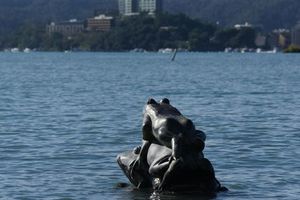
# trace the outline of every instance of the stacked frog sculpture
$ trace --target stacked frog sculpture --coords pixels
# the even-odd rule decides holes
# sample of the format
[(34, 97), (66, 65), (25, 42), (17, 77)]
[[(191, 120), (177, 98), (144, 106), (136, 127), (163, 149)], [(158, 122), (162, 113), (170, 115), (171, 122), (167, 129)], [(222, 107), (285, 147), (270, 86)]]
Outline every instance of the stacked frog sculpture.
[(203, 150), (205, 146), (205, 142), (206, 136), (204, 132), (195, 129), (193, 122), (184, 116), (174, 107), (170, 103), (166, 98), (157, 103), (154, 99), (149, 99), (145, 107), (142, 129), (142, 142), (141, 146), (137, 147), (132, 151), (122, 153), (117, 156), (117, 161), (119, 165), (132, 184), (139, 189), (144, 188), (152, 188), (158, 191), (195, 191), (207, 194), (214, 194), (217, 192), (226, 190), (219, 182), (216, 178), (213, 167), (209, 160), (204, 157)]

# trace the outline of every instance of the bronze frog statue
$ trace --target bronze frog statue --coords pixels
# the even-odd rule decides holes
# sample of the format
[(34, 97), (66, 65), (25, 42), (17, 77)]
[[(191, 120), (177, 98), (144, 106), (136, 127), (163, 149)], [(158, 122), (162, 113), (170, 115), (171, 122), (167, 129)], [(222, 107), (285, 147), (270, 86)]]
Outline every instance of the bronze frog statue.
[(157, 190), (162, 191), (169, 191), (194, 190), (202, 192), (206, 194), (212, 194), (222, 190), (226, 190), (215, 177), (214, 169), (209, 160), (205, 158), (202, 152), (205, 146), (205, 142), (206, 136), (204, 132), (195, 129), (193, 122), (181, 114), (176, 108), (171, 105), (169, 100), (165, 98), (158, 103), (153, 99), (149, 99), (145, 107), (142, 128), (142, 134), (143, 140), (142, 145), (136, 148), (132, 151), (119, 154), (117, 158), (117, 162), (130, 181), (138, 188), (145, 188), (152, 187)]

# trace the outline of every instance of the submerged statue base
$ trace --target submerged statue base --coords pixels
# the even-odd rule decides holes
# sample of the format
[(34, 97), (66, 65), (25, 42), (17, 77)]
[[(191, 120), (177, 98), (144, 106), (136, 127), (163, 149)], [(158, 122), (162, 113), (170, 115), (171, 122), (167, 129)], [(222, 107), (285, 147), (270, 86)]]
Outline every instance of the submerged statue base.
[[(220, 191), (224, 191), (224, 189), (215, 177), (212, 165), (207, 158), (199, 159), (199, 167), (192, 169), (188, 166), (184, 162), (180, 160), (171, 162), (170, 165), (173, 165), (172, 174), (168, 180), (164, 184), (163, 191), (196, 191), (205, 194), (214, 194)], [(135, 171), (132, 176), (131, 171), (133, 170), (134, 164), (138, 156), (134, 151), (128, 151), (118, 155), (117, 160), (118, 164), (132, 184), (138, 188), (152, 188), (158, 190), (161, 183), (161, 180), (152, 176), (146, 168)], [(165, 157), (161, 162), (165, 161), (166, 162), (170, 162)]]
[(152, 188), (159, 191), (194, 191), (206, 194), (214, 194), (217, 192), (226, 190), (226, 188), (221, 186), (219, 182), (215, 177), (213, 166), (208, 159), (204, 158), (202, 151), (204, 149), (205, 135), (202, 131), (196, 130), (192, 122), (188, 119), (182, 116), (180, 112), (169, 104), (169, 100), (165, 99), (158, 103), (151, 98), (147, 103), (144, 115), (143, 132), (143, 144), (132, 151), (122, 153), (117, 156), (117, 161), (120, 167), (133, 185), (138, 188)]

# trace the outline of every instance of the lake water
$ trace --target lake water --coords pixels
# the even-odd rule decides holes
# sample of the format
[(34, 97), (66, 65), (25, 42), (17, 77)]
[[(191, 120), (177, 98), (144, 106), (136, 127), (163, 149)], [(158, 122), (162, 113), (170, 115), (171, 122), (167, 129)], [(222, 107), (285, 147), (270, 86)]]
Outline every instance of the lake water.
[(143, 53), (36, 53), (25, 54), (0, 53), (0, 199), (108, 199), (112, 200), (117, 199), (202, 199), (196, 195), (177, 195), (173, 194), (155, 195), (148, 191), (138, 191), (131, 187), (117, 188), (119, 182), (129, 182), (118, 166), (115, 159), (117, 154), (123, 151), (132, 149), (141, 143), (141, 128), (143, 107), (149, 96), (158, 99), (166, 97), (185, 115), (194, 121), (196, 127), (206, 132), (207, 136), (205, 155), (213, 164), (218, 178), (222, 184), (229, 188), (229, 192), (218, 194), (217, 199), (299, 199), (300, 193), (300, 56), (283, 54), (236, 54), (214, 53), (178, 53), (175, 62), (170, 62), (172, 54)]

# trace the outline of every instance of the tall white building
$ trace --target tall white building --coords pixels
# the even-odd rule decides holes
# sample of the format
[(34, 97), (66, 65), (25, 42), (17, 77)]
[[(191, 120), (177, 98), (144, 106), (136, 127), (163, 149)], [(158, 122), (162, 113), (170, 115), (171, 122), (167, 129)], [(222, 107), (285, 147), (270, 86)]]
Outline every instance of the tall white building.
[(134, 14), (138, 12), (138, 0), (118, 0), (119, 9), (119, 13), (122, 15), (130, 15)]
[(151, 14), (153, 14), (153, 13), (162, 11), (162, 0), (139, 0), (139, 11), (142, 12), (147, 12)]
[(158, 12), (162, 11), (162, 0), (118, 0), (119, 8), (119, 13), (122, 15), (131, 15), (135, 14), (139, 12), (146, 12), (152, 14), (156, 13), (154, 12)]
[(291, 40), (293, 41), (291, 41), (293, 45), (295, 45), (300, 46), (300, 20), (297, 25), (292, 29), (291, 34)]

